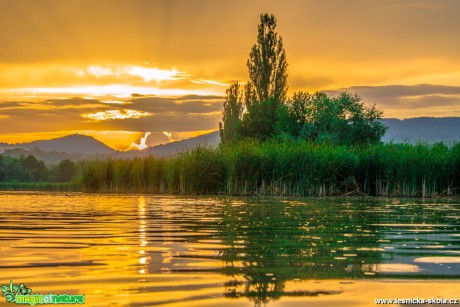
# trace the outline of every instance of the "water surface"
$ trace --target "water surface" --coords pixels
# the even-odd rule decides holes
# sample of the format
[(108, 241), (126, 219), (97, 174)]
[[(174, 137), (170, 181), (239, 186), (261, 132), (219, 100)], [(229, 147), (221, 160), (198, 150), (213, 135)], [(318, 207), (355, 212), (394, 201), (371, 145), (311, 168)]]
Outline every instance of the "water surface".
[[(459, 298), (460, 274), (460, 206), (458, 201), (347, 199), (309, 199), (299, 200), (161, 196), (0, 192), (2, 210), (0, 214), (0, 280), (3, 285), (12, 281), (25, 284), (36, 293), (54, 293), (85, 294), (87, 306), (155, 306), (159, 305), (196, 306), (259, 306), (328, 305), (373, 306), (375, 298), (430, 298), (434, 297)], [(6, 304), (4, 298), (0, 298), (0, 305)]]

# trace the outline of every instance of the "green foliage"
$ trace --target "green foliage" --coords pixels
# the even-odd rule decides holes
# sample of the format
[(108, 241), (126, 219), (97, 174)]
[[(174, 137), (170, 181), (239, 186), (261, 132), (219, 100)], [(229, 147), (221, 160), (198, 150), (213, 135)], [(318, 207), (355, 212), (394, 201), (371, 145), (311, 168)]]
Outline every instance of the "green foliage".
[(41, 181), (45, 181), (47, 176), (47, 169), (43, 161), (38, 161), (34, 156), (30, 155), (26, 156), (28, 157), (20, 156), (19, 161), (27, 174), (27, 180), (25, 181), (32, 181), (36, 182)]
[(76, 170), (75, 162), (70, 161), (69, 159), (66, 159), (61, 161), (58, 165), (51, 169), (49, 176), (49, 180), (52, 182), (70, 182), (76, 174), (77, 168)]
[(404, 196), (409, 197), (459, 194), (458, 169), (452, 168), (452, 163), (458, 163), (460, 155), (456, 148), (448, 148), (441, 144), (432, 145), (420, 144), (415, 146), (404, 144), (375, 145), (364, 147), (349, 147), (298, 141), (278, 142), (272, 141), (260, 143), (243, 142), (229, 146), (225, 150), (232, 155), (225, 154), (227, 161), (227, 185), (230, 194), (295, 195), (300, 196), (345, 195)]
[(4, 181), (7, 182), (35, 182), (46, 181), (48, 176), (48, 171), (43, 161), (38, 161), (34, 156), (30, 155), (26, 157), (22, 156), (18, 158), (14, 158), (9, 156), (4, 156), (0, 155), (0, 182)]
[[(206, 194), (304, 196), (349, 195), (393, 196), (406, 197), (450, 196), (460, 195), (460, 147), (458, 143), (450, 148), (441, 143), (431, 145), (420, 143), (416, 145), (404, 144), (371, 144), (364, 146), (335, 145), (328, 142), (320, 143), (285, 137), (285, 140), (273, 139), (262, 141), (256, 138), (248, 138), (216, 148), (199, 147), (168, 158), (158, 158), (112, 159), (100, 161), (83, 161), (74, 165), (75, 173), (71, 182), (58, 183), (36, 182), (26, 182), (31, 178), (23, 165), (33, 167), (40, 164), (32, 158), (19, 160), (11, 157), (0, 156), (0, 189), (13, 190), (38, 190), (67, 191), (80, 190), (90, 192)], [(54, 168), (48, 178), (53, 179), (58, 169), (62, 169), (62, 174), (70, 174), (72, 162), (64, 161)]]
[(176, 162), (174, 166), (178, 168), (176, 173), (179, 177), (179, 192), (182, 194), (216, 194), (223, 191), (225, 176), (225, 162), (222, 158), (220, 151), (206, 147), (199, 147), (193, 150), (184, 152), (175, 158)]
[(273, 15), (265, 14), (260, 15), (260, 23), (258, 26), (258, 33), (257, 42), (252, 48), (247, 63), (250, 81), (245, 85), (245, 101), (246, 109), (240, 131), (241, 136), (266, 140), (274, 135), (278, 109), (286, 99), (287, 89), (287, 68), (286, 55), (281, 38), (276, 32), (276, 19)]
[(81, 191), (81, 186), (74, 182), (52, 183), (54, 182), (0, 182), (0, 190), (9, 190), (16, 191), (14, 190), (23, 191), (61, 191), (59, 192), (68, 191)]
[(460, 143), (457, 142), (452, 148), (451, 150), (452, 154), (452, 166), (451, 171), (453, 174), (453, 186), (456, 187), (460, 187)]
[(95, 192), (100, 190), (104, 188), (105, 170), (105, 163), (97, 161), (90, 161), (83, 166), (82, 175), (83, 191), (91, 192)]
[(242, 123), (240, 131), (243, 137), (251, 138), (255, 138), (263, 140), (270, 138), (274, 135), (275, 129), (275, 124), (277, 120), (277, 113), (280, 105), (279, 101), (275, 98), (271, 98), (266, 101), (251, 104), (248, 108), (248, 112), (244, 114)]
[(374, 144), (380, 141), (386, 130), (386, 129), (378, 120), (382, 117), (382, 112), (373, 107), (366, 107), (361, 101), (360, 96), (343, 93), (335, 97), (331, 97), (323, 93), (317, 93), (313, 95), (302, 92), (297, 92), (289, 102), (278, 109), (277, 118), (275, 129), (277, 135), (288, 135), (294, 138), (302, 139), (324, 143), (341, 144), (345, 145), (364, 144)]
[[(280, 141), (275, 140), (261, 141), (257, 139), (245, 139), (216, 149), (203, 147), (191, 150), (169, 158), (152, 158), (127, 160), (87, 161), (82, 164), (82, 186), (84, 191), (107, 192), (139, 192), (162, 193), (201, 194), (257, 195), (304, 196), (353, 195), (391, 196), (410, 197), (445, 196), (460, 195), (460, 145), (449, 148), (441, 143), (433, 145), (421, 144), (414, 145), (404, 144), (378, 144), (354, 147), (299, 140)], [(109, 182), (107, 174), (113, 179)]]
[(222, 118), (223, 122), (219, 123), (219, 127), (220, 133), (221, 143), (224, 144), (228, 142), (237, 140), (239, 137), (239, 130), (241, 125), (241, 121), (243, 110), (242, 92), (240, 91), (240, 83), (236, 82), (231, 84), (229, 88), (226, 92), (227, 97), (224, 103), (224, 107), (223, 114)]
[(28, 177), (26, 172), (23, 166), (18, 159), (12, 157), (6, 156), (0, 156), (0, 182), (5, 181), (15, 182), (22, 181), (27, 181)]
[(252, 46), (247, 64), (249, 72), (250, 83), (254, 86), (254, 91), (256, 102), (268, 101), (268, 99), (274, 97), (280, 101), (285, 101), (288, 87), (287, 84), (287, 69), (286, 54), (283, 45), (282, 39), (276, 32), (276, 18), (270, 14), (262, 14), (260, 17), (260, 23), (258, 27), (257, 43)]
[(276, 135), (281, 136), (291, 136), (291, 138), (299, 138), (300, 134), (304, 134), (309, 133), (306, 129), (307, 124), (310, 117), (311, 110), (309, 109), (312, 107), (311, 103), (311, 97), (308, 93), (302, 92), (296, 92), (290, 100), (285, 104), (281, 105), (277, 112), (277, 119), (275, 125), (275, 129)]

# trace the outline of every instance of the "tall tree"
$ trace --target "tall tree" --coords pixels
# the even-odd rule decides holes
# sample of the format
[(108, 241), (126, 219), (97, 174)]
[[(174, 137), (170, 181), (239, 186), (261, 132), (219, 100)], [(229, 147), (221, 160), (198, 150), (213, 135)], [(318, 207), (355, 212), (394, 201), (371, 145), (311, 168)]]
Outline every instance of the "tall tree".
[(219, 123), (219, 127), (221, 140), (221, 143), (226, 143), (230, 141), (238, 138), (238, 131), (241, 121), (243, 110), (242, 92), (241, 91), (240, 84), (234, 81), (226, 91), (226, 99), (224, 103), (224, 107), (222, 119), (224, 121)]
[(257, 41), (252, 48), (247, 63), (250, 80), (254, 88), (257, 102), (268, 101), (268, 99), (273, 97), (281, 102), (285, 102), (288, 88), (287, 83), (287, 69), (286, 54), (283, 45), (282, 38), (275, 32), (277, 19), (271, 14), (262, 14), (260, 17), (260, 23), (258, 26), (258, 32)]
[(266, 139), (272, 137), (275, 131), (275, 125), (278, 109), (286, 102), (287, 88), (287, 67), (286, 56), (281, 37), (279, 37), (276, 31), (276, 18), (270, 14), (262, 14), (260, 17), (260, 23), (258, 29), (257, 41), (251, 49), (247, 63), (250, 81), (245, 85), (245, 102), (246, 110), (241, 127), (241, 134), (245, 137), (251, 137), (261, 139)]

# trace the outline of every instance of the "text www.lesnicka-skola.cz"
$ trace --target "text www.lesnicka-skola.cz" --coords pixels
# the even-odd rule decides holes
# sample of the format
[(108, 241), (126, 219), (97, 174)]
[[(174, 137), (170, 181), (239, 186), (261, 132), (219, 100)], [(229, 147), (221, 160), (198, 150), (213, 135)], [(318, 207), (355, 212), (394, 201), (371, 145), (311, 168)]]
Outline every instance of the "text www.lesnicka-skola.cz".
[(414, 304), (412, 305), (419, 304), (450, 304), (455, 305), (459, 304), (459, 299), (432, 298), (426, 299), (418, 298), (396, 298), (392, 299), (375, 299), (375, 304), (382, 305), (403, 304)]

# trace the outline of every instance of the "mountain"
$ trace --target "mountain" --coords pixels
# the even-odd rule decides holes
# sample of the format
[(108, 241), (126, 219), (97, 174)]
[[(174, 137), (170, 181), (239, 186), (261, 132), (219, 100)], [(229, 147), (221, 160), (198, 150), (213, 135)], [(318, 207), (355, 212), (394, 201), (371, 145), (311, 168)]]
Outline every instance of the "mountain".
[(73, 153), (82, 154), (106, 154), (115, 153), (115, 150), (109, 147), (103, 143), (90, 136), (83, 135), (77, 134), (66, 136), (60, 138), (56, 138), (51, 140), (34, 141), (26, 144), (24, 144), (23, 148), (30, 149), (37, 148), (43, 151), (50, 152), (54, 151), (59, 152)]
[(35, 141), (28, 143), (10, 144), (0, 143), (0, 152), (8, 156), (16, 157), (32, 155), (48, 164), (56, 164), (63, 160), (68, 159), (73, 161), (77, 161), (85, 159), (93, 160), (96, 159), (106, 159), (114, 156), (118, 152), (103, 143), (89, 136), (75, 134), (49, 140), (45, 140)]
[(37, 149), (42, 152), (57, 152), (62, 153), (87, 155), (104, 154), (112, 154), (117, 152), (103, 143), (90, 136), (75, 134), (49, 140), (41, 140), (28, 143), (10, 144), (3, 146), (0, 143), (0, 149), (15, 149), (15, 148), (27, 150)]
[(169, 143), (155, 146), (148, 149), (149, 154), (156, 156), (165, 156), (172, 155), (176, 153), (181, 152), (194, 148), (198, 146), (207, 146), (216, 147), (220, 142), (220, 138), (219, 131), (215, 131), (210, 133), (187, 139), (179, 141)]
[(78, 161), (86, 159), (89, 160), (94, 160), (99, 159), (101, 160), (111, 158), (115, 154), (91, 154), (71, 153), (52, 151), (51, 152), (43, 151), (38, 148), (27, 149), (21, 148), (6, 149), (1, 155), (4, 155), (18, 158), (21, 156), (26, 156), (31, 155), (35, 157), (39, 160), (43, 160), (47, 164), (56, 164), (66, 159), (73, 161)]
[(4, 151), (6, 149), (11, 148), (12, 145), (7, 143), (0, 142), (0, 152)]
[(419, 141), (430, 143), (443, 142), (449, 145), (458, 140), (460, 140), (460, 117), (447, 117), (441, 118), (422, 117), (418, 118), (412, 118), (400, 120), (398, 119), (383, 119), (382, 121), (384, 125), (388, 127), (388, 131), (381, 141), (386, 142), (392, 142), (399, 143), (406, 142), (414, 144)]

